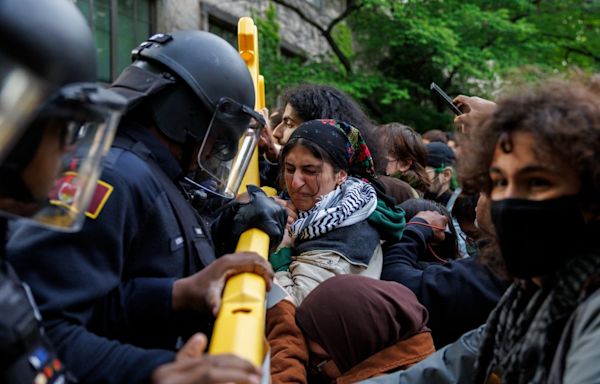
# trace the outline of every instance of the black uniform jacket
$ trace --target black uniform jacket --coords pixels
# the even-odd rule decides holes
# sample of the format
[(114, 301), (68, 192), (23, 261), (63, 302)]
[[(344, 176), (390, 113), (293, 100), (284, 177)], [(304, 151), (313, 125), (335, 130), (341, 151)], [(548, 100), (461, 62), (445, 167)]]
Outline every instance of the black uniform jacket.
[(155, 367), (174, 358), (174, 350), (178, 337), (193, 332), (187, 325), (190, 316), (172, 313), (172, 287), (174, 280), (193, 273), (214, 260), (214, 250), (202, 221), (185, 199), (175, 180), (182, 175), (176, 160), (160, 141), (141, 126), (123, 122), (107, 158), (102, 175), (82, 230), (76, 233), (59, 233), (26, 225), (19, 226), (9, 242), (8, 251), (17, 272), (31, 287), (42, 314), (48, 335), (58, 350), (59, 355), (72, 372), (83, 382), (130, 383), (146, 381)]

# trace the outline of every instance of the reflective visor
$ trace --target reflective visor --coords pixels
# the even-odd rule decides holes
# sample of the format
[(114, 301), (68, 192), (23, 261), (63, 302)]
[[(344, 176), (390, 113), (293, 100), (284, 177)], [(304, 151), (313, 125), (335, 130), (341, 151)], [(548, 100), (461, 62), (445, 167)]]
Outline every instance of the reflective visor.
[[(95, 84), (75, 84), (64, 87), (42, 111), (30, 129), (39, 130), (37, 142), (31, 149), (31, 154), (18, 174), (21, 178), (9, 173), (0, 173), (0, 182), (3, 191), (13, 191), (13, 193), (0, 195), (0, 211), (12, 217), (23, 217), (41, 225), (65, 231), (76, 231), (82, 226), (85, 216), (94, 218), (99, 212), (112, 192), (111, 186), (98, 180), (100, 174), (103, 158), (111, 146), (119, 119), (126, 102), (122, 97)], [(22, 183), (21, 191), (28, 191), (30, 195), (15, 192), (20, 188), (11, 188), (7, 183)], [(2, 167), (10, 169), (11, 153)], [(26, 147), (27, 143), (19, 142), (14, 150)]]
[(22, 134), (25, 128), (44, 99), (46, 86), (42, 80), (34, 75), (27, 69), (19, 66), (13, 61), (0, 53), (0, 160), (2, 160), (9, 151), (13, 145)]
[[(234, 198), (236, 195), (253, 154), (261, 131), (265, 124), (264, 118), (252, 109), (229, 98), (222, 98), (218, 103), (198, 154), (198, 164), (200, 168), (195, 181), (199, 183), (202, 188), (214, 194), (227, 198)], [(249, 123), (253, 120), (253, 124)]]

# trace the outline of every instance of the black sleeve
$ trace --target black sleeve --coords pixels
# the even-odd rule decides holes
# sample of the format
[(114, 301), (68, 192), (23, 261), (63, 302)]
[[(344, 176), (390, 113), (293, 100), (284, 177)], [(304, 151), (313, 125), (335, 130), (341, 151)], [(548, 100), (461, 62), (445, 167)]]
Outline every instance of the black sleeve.
[(455, 340), (465, 332), (483, 324), (507, 287), (509, 282), (500, 280), (489, 269), (472, 258), (450, 261), (444, 264), (429, 264), (424, 267), (418, 262), (421, 255), (426, 251), (427, 241), (432, 234), (432, 229), (423, 226), (411, 225), (406, 228), (401, 241), (384, 248), (384, 261), (381, 279), (399, 282), (413, 291), (419, 300), (429, 311), (429, 324), (437, 349)]
[[(154, 324), (153, 328), (159, 328), (170, 316), (172, 278), (157, 279), (143, 278), (126, 282), (120, 281), (126, 253), (137, 230), (139, 217), (130, 199), (131, 193), (126, 184), (117, 178), (108, 178), (104, 175), (103, 179), (115, 188), (97, 219), (87, 218), (81, 231), (76, 233), (62, 233), (27, 225), (19, 225), (8, 243), (8, 255), (18, 273), (31, 287), (42, 314), (47, 334), (56, 347), (60, 356), (72, 372), (83, 382), (124, 383), (144, 382), (158, 365), (174, 359), (174, 353), (170, 351), (144, 349), (121, 343), (102, 336), (109, 332), (104, 324), (121, 324), (123, 329), (134, 329), (136, 323)], [(98, 319), (97, 312), (100, 308), (106, 318)], [(146, 301), (140, 302), (140, 297), (144, 297)]]

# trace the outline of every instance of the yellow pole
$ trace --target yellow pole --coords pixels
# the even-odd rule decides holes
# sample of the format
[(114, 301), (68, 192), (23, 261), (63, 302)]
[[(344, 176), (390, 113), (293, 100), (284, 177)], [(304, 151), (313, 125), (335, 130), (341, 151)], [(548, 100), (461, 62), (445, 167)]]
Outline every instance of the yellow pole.
[[(242, 17), (238, 22), (238, 46), (240, 55), (247, 65), (253, 79), (255, 90), (255, 109), (259, 111), (265, 107), (264, 84), (264, 78), (259, 73), (258, 33), (257, 28), (253, 21), (250, 17)], [(258, 163), (258, 150), (255, 149), (250, 163), (242, 181), (240, 189), (240, 193), (245, 193), (247, 184), (260, 185), (260, 179)]]
[[(208, 353), (215, 354), (231, 353), (249, 361), (259, 368), (262, 364), (265, 353), (263, 340), (264, 336), (266, 290), (264, 280), (256, 274), (246, 273), (231, 277), (226, 284), (222, 300), (222, 305), (217, 317)], [(259, 73), (258, 39), (257, 28), (250, 17), (242, 17), (238, 23), (238, 40), (240, 55), (247, 64), (255, 85), (256, 99), (255, 108), (259, 110), (264, 108), (264, 79)], [(268, 259), (269, 239), (267, 234), (257, 229), (249, 229), (242, 234), (236, 247), (236, 251), (253, 251)], [(260, 181), (258, 167), (258, 151), (255, 149), (251, 162), (245, 174), (240, 189), (244, 193), (248, 184), (259, 185)]]

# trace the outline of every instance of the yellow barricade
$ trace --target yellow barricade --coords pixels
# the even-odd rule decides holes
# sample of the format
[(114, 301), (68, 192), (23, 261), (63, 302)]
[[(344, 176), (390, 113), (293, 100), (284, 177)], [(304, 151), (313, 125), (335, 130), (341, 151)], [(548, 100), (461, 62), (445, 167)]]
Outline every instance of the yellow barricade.
[[(245, 273), (230, 278), (226, 284), (222, 300), (222, 305), (216, 320), (209, 350), (211, 354), (231, 353), (249, 361), (257, 367), (261, 366), (265, 355), (264, 344), (265, 306), (266, 290), (264, 280), (255, 274)], [(259, 110), (265, 107), (264, 86), (264, 78), (259, 73), (258, 37), (257, 28), (250, 17), (242, 17), (238, 23), (238, 42), (240, 54), (247, 64), (255, 85), (256, 99), (255, 109)], [(237, 245), (236, 251), (253, 251), (268, 259), (269, 239), (267, 234), (257, 229), (250, 229), (242, 234)], [(252, 159), (241, 185), (240, 192), (245, 192), (248, 184), (260, 185), (258, 165), (258, 150), (255, 149)]]

